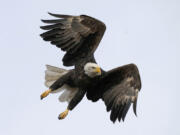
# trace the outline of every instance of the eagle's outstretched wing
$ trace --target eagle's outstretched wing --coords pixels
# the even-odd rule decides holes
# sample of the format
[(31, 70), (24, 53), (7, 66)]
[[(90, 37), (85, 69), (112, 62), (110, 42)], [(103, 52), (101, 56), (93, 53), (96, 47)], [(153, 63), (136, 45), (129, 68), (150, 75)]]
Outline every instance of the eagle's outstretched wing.
[(118, 117), (119, 122), (122, 118), (123, 122), (124, 120), (131, 103), (133, 103), (133, 108), (135, 115), (136, 113), (136, 106), (138, 93), (141, 88), (141, 83), (138, 69), (137, 68), (134, 64), (131, 64), (109, 71), (107, 74), (104, 79), (104, 90), (106, 90), (103, 94), (102, 99), (104, 100), (107, 110), (107, 111), (111, 111), (110, 119), (114, 122), (115, 122)]
[(106, 72), (104, 76), (97, 85), (93, 88), (92, 92), (87, 93), (87, 98), (93, 101), (96, 101), (101, 98), (105, 103), (107, 111), (111, 111), (110, 117), (111, 121), (115, 122), (118, 118), (119, 121), (123, 120), (124, 121), (126, 115), (131, 104), (132, 102), (133, 104), (133, 108), (135, 115), (136, 113), (136, 107), (138, 92), (140, 91), (141, 87), (141, 82), (139, 72), (135, 64), (129, 64)]
[(73, 66), (79, 59), (89, 57), (87, 56), (93, 55), (93, 54), (102, 38), (106, 28), (104, 23), (94, 18), (84, 15), (77, 16), (63, 15), (48, 13), (51, 15), (60, 19), (50, 20), (42, 20), (42, 22), (50, 24), (51, 25), (41, 26), (42, 30), (47, 30), (47, 32), (41, 34), (40, 36), (46, 41), (50, 41), (52, 43), (51, 44), (55, 45), (62, 50), (67, 52), (63, 58), (63, 64), (66, 66)]

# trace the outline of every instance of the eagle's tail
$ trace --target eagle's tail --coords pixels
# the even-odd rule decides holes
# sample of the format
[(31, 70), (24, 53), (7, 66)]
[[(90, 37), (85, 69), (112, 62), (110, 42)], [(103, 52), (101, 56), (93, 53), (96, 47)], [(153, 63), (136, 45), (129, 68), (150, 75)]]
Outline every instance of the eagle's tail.
[[(64, 75), (69, 72), (68, 70), (52, 66), (48, 65), (46, 65), (45, 76), (45, 86), (49, 88), (55, 81)], [(63, 90), (65, 91), (60, 95), (59, 100), (61, 102), (66, 102), (64, 101), (70, 102), (70, 101), (74, 96), (76, 93), (78, 89), (77, 88), (73, 88), (67, 85), (63, 85), (62, 87), (52, 92), (53, 93), (61, 92)]]
[(67, 70), (60, 68), (48, 65), (46, 65), (45, 76), (45, 85), (46, 87), (50, 87), (55, 81), (67, 73), (68, 73), (68, 70)]

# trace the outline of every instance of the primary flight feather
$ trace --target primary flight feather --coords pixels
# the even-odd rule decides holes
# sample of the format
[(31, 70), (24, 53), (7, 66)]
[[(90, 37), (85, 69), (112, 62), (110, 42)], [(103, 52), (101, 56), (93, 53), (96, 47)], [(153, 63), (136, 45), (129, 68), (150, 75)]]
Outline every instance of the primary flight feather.
[(45, 98), (49, 93), (53, 93), (63, 91), (59, 98), (61, 102), (67, 101), (68, 103), (67, 109), (59, 115), (59, 119), (62, 119), (66, 117), (69, 111), (74, 109), (74, 108), (82, 99), (86, 95), (88, 99), (94, 102), (98, 101), (99, 99), (103, 100), (106, 106), (107, 111), (111, 111), (110, 118), (113, 123), (118, 119), (119, 121), (124, 120), (127, 113), (132, 103), (133, 105), (133, 110), (136, 115), (136, 107), (138, 94), (141, 88), (141, 82), (139, 72), (137, 66), (134, 64), (130, 64), (120, 67), (114, 69), (109, 71), (105, 71), (97, 65), (94, 57), (94, 53), (100, 42), (104, 34), (106, 27), (104, 23), (96, 19), (89, 16), (83, 15), (77, 16), (63, 15), (48, 13), (58, 19), (50, 20), (41, 20), (45, 23), (48, 24), (40, 28), (47, 31), (40, 35), (45, 41), (49, 41), (51, 44), (56, 46), (62, 50), (66, 52), (62, 60), (64, 66), (74, 66), (74, 69), (70, 70), (67, 70), (47, 65), (45, 80), (45, 84), (49, 89), (41, 94), (41, 99)]

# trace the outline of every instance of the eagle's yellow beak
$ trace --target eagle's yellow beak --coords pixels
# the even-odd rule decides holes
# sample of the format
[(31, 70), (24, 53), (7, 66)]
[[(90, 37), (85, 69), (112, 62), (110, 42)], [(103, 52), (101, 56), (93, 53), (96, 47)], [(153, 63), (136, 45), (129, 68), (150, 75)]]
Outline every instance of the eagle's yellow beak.
[(96, 72), (100, 75), (101, 75), (101, 71), (100, 67), (96, 67)]

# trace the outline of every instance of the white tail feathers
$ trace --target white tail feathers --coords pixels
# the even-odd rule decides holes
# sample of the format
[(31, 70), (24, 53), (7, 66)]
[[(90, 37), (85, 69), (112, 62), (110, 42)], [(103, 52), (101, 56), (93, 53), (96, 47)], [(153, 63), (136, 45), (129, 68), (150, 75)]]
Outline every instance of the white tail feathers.
[[(46, 68), (45, 73), (45, 85), (46, 87), (50, 87), (55, 81), (70, 71), (64, 69), (48, 65), (46, 65), (47, 70)], [(52, 92), (53, 93), (61, 92), (63, 89), (64, 91), (59, 97), (59, 101), (62, 102), (66, 102), (64, 101), (70, 102), (71, 100), (74, 96), (78, 90), (77, 88), (73, 88), (65, 84), (66, 85), (64, 85), (60, 88)]]
[(45, 72), (45, 85), (46, 87), (50, 87), (54, 82), (62, 76), (66, 74), (67, 72), (68, 74), (68, 70), (67, 70), (60, 68), (48, 65), (46, 65), (46, 69), (47, 68)]

